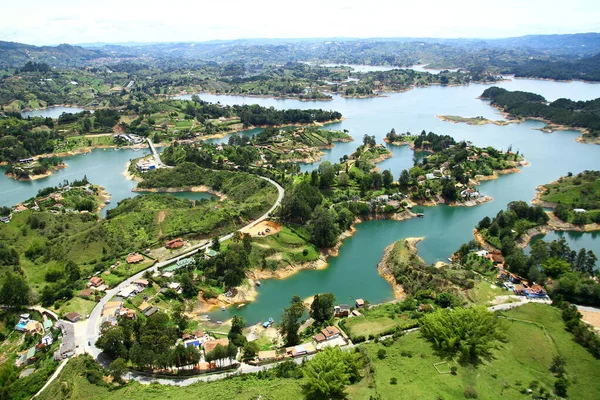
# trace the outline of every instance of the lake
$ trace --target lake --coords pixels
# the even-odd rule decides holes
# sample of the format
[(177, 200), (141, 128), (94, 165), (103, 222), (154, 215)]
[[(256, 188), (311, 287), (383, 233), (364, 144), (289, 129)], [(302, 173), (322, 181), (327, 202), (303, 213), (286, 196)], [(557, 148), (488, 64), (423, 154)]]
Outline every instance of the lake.
[[(424, 130), (453, 136), (456, 140), (468, 140), (481, 147), (490, 146), (506, 150), (509, 146), (521, 152), (531, 165), (521, 169), (520, 173), (503, 176), (496, 180), (482, 183), (480, 190), (483, 194), (494, 197), (492, 201), (476, 207), (423, 207), (425, 217), (406, 221), (374, 221), (358, 224), (356, 235), (344, 241), (338, 257), (330, 257), (328, 269), (316, 271), (302, 271), (286, 280), (263, 280), (257, 301), (239, 310), (233, 308), (212, 313), (212, 319), (225, 320), (236, 314), (243, 316), (248, 323), (256, 323), (271, 317), (277, 319), (294, 294), (304, 298), (316, 293), (333, 292), (339, 302), (352, 303), (354, 298), (363, 298), (375, 303), (390, 300), (393, 295), (390, 285), (378, 275), (376, 267), (385, 247), (397, 240), (409, 237), (425, 237), (418, 247), (420, 255), (429, 263), (445, 259), (463, 243), (471, 240), (473, 227), (485, 216), (493, 216), (510, 202), (516, 200), (531, 201), (538, 185), (550, 182), (569, 172), (577, 173), (587, 169), (600, 169), (600, 146), (582, 144), (574, 141), (580, 134), (575, 131), (560, 131), (550, 134), (539, 131), (545, 125), (537, 120), (503, 126), (490, 125), (476, 126), (443, 122), (435, 115), (481, 116), (492, 119), (502, 119), (501, 115), (485, 101), (476, 98), (490, 85), (472, 84), (466, 86), (446, 87), (437, 85), (370, 99), (348, 99), (336, 96), (330, 101), (306, 101), (207, 94), (199, 94), (202, 100), (224, 104), (258, 104), (279, 109), (294, 108), (321, 108), (341, 111), (345, 120), (325, 126), (329, 129), (347, 129), (356, 140), (349, 143), (341, 143), (326, 151), (323, 160), (337, 162), (345, 154), (349, 155), (361, 144), (363, 135), (375, 135), (379, 143), (393, 127), (398, 132), (418, 133)], [(66, 158), (69, 167), (45, 179), (33, 182), (17, 182), (2, 176), (0, 182), (3, 194), (0, 205), (10, 205), (33, 196), (40, 188), (58, 183), (65, 179), (81, 178), (85, 173), (92, 182), (105, 186), (113, 196), (112, 208), (118, 200), (130, 196), (135, 183), (124, 179), (122, 173), (127, 160), (143, 155), (129, 150), (113, 151), (96, 150), (88, 155)], [(575, 100), (586, 100), (600, 97), (600, 85), (577, 82), (558, 82), (524, 79), (515, 79), (496, 84), (511, 90), (525, 90), (540, 94), (550, 101), (564, 96)], [(389, 147), (394, 156), (378, 165), (382, 169), (390, 169), (396, 179), (402, 170), (412, 166), (412, 151), (407, 147)], [(591, 235), (585, 246), (600, 255), (600, 237)], [(306, 171), (316, 168), (316, 163), (301, 166)], [(261, 130), (251, 130), (242, 134), (253, 135)], [(576, 240), (566, 237), (575, 246)], [(190, 99), (190, 94), (178, 98)]]
[(58, 106), (48, 107), (48, 108), (29, 111), (21, 112), (22, 118), (33, 117), (45, 117), (43, 118), (49, 117), (55, 119), (59, 117), (63, 113), (76, 113), (84, 111), (84, 108), (72, 107)]

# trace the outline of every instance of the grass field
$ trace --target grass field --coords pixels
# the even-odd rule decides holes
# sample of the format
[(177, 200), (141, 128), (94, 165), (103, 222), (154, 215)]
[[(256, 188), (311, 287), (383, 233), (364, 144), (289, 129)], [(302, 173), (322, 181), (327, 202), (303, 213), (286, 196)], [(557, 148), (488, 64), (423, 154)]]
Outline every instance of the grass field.
[(184, 387), (165, 386), (152, 384), (147, 386), (135, 383), (120, 389), (112, 391), (105, 387), (97, 386), (90, 383), (82, 375), (82, 363), (80, 359), (75, 359), (70, 361), (61, 374), (59, 379), (55, 380), (38, 398), (39, 400), (68, 398), (85, 400), (90, 399), (97, 399), (116, 400), (127, 399), (134, 400), (138, 399), (149, 400), (167, 399), (190, 400), (204, 399), (209, 400), (217, 399), (238, 400), (244, 400), (261, 398), (265, 400), (286, 399), (298, 399), (302, 397), (300, 385), (301, 380), (287, 379), (260, 380), (253, 376), (235, 378), (208, 383), (199, 383)]
[[(417, 333), (409, 334), (399, 339), (394, 345), (386, 348), (380, 344), (371, 343), (364, 345), (370, 355), (375, 371), (372, 378), (363, 380), (349, 391), (352, 399), (368, 399), (375, 389), (382, 399), (446, 399), (463, 398), (466, 386), (472, 387), (477, 393), (479, 399), (526, 399), (532, 396), (520, 392), (527, 389), (533, 381), (551, 392), (556, 378), (548, 371), (553, 357), (559, 353), (567, 359), (567, 374), (573, 383), (569, 389), (569, 398), (578, 399), (600, 398), (600, 383), (596, 378), (600, 369), (600, 361), (595, 359), (583, 348), (573, 341), (570, 334), (565, 331), (559, 310), (547, 305), (530, 304), (507, 312), (506, 317), (543, 324), (549, 335), (538, 325), (519, 321), (506, 321), (508, 340), (496, 354), (495, 359), (477, 367), (461, 366), (450, 360), (445, 360), (436, 355), (429, 344)], [(457, 375), (437, 373), (433, 363), (448, 361), (437, 368), (449, 371), (452, 366), (457, 367)], [(387, 357), (381, 361), (376, 353), (382, 348), (386, 349)], [(390, 383), (392, 378), (396, 378), (396, 385)], [(375, 387), (369, 391), (368, 385)]]
[(364, 316), (356, 317), (352, 317), (345, 320), (344, 327), (351, 338), (359, 336), (363, 336), (367, 339), (371, 336), (375, 336), (388, 333), (397, 326), (401, 328), (405, 328), (413, 324), (415, 320), (410, 318), (410, 313), (401, 313), (397, 308), (397, 304), (384, 304), (371, 309), (365, 309), (359, 310)]
[[(559, 310), (548, 305), (538, 304), (529, 304), (506, 312), (506, 328), (508, 340), (495, 353), (495, 358), (477, 366), (461, 365), (452, 360), (441, 358), (417, 332), (404, 335), (389, 347), (373, 342), (359, 346), (367, 351), (371, 366), (365, 369), (363, 379), (358, 383), (347, 388), (348, 399), (367, 400), (378, 397), (383, 400), (408, 399), (462, 399), (467, 386), (476, 392), (479, 399), (529, 399), (540, 394), (541, 390), (547, 395), (551, 392), (556, 379), (549, 370), (553, 357), (560, 353), (566, 360), (566, 374), (571, 383), (568, 393), (570, 399), (600, 399), (600, 382), (597, 378), (600, 371), (600, 360), (595, 359), (588, 351), (574, 342), (570, 333), (566, 332)], [(66, 368), (38, 399), (72, 398), (81, 399), (142, 399), (146, 400), (170, 398), (177, 399), (245, 399), (302, 399), (301, 380), (285, 379), (259, 379), (255, 376), (237, 377), (210, 383), (200, 383), (184, 387), (130, 384), (123, 388), (111, 391), (105, 387), (90, 384), (83, 375), (82, 360), (78, 358), (70, 361)], [(385, 357), (379, 359), (378, 351), (385, 348)], [(452, 367), (456, 367), (456, 374), (449, 373)], [(526, 393), (530, 387), (535, 388), (532, 394)]]
[(468, 300), (476, 304), (484, 305), (489, 306), (496, 296), (509, 295), (513, 293), (507, 291), (496, 285), (484, 280), (481, 280), (476, 283), (474, 287), (465, 294)]
[(261, 266), (263, 256), (279, 266), (294, 265), (306, 262), (314, 261), (319, 258), (319, 253), (317, 248), (309, 243), (310, 235), (304, 228), (284, 225), (281, 231), (275, 234), (265, 237), (254, 237), (252, 241), (251, 266)]
[(52, 310), (56, 312), (57, 314), (62, 315), (66, 314), (70, 312), (79, 312), (82, 318), (91, 313), (97, 302), (81, 298), (76, 296), (61, 304), (59, 308), (52, 307)]

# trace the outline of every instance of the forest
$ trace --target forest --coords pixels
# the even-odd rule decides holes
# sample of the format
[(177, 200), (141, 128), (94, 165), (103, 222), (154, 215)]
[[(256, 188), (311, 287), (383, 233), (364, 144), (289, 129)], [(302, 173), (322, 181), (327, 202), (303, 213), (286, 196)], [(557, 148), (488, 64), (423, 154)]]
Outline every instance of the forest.
[(536, 94), (519, 91), (509, 91), (505, 89), (497, 87), (490, 87), (482, 93), (481, 98), (490, 100), (492, 104), (496, 106), (513, 117), (522, 118), (540, 118), (551, 123), (571, 127), (587, 129), (592, 137), (600, 136), (600, 99), (585, 101), (574, 101), (563, 98), (558, 99), (552, 102), (548, 103), (544, 97)]

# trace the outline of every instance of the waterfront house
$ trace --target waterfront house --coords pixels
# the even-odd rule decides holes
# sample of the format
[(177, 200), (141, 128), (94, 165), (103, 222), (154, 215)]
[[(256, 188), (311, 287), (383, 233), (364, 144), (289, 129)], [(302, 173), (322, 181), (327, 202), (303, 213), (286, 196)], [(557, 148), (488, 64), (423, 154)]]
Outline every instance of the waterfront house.
[(355, 304), (356, 308), (360, 308), (364, 307), (365, 303), (365, 301), (361, 298), (355, 300)]
[(222, 338), (220, 339), (210, 340), (205, 342), (203, 345), (205, 355), (211, 352), (219, 345), (226, 347), (229, 345), (229, 339), (227, 338)]
[(340, 337), (341, 333), (339, 329), (337, 327), (333, 326), (329, 326), (323, 329), (322, 329), (320, 333), (314, 336), (313, 338), (315, 342), (319, 343)]
[(334, 316), (337, 317), (345, 317), (349, 316), (350, 312), (350, 306), (345, 304), (342, 304), (334, 306)]

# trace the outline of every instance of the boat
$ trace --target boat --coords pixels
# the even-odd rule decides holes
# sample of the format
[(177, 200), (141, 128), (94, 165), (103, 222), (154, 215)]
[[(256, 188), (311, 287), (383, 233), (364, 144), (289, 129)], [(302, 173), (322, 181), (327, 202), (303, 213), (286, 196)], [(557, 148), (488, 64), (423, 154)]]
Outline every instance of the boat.
[(243, 303), (241, 305), (240, 303), (237, 307), (237, 309), (240, 309), (246, 305)]
[(221, 310), (224, 311), (226, 310), (226, 307), (225, 306), (221, 306)]
[(424, 216), (424, 214), (422, 213), (417, 213), (416, 216), (420, 218), (423, 218)]
[(260, 281), (256, 281), (255, 285), (259, 287), (261, 286), (261, 282)]
[(105, 204), (110, 204), (111, 202), (111, 201), (107, 199), (106, 201), (105, 199)]

